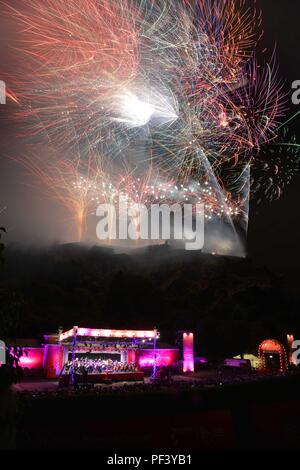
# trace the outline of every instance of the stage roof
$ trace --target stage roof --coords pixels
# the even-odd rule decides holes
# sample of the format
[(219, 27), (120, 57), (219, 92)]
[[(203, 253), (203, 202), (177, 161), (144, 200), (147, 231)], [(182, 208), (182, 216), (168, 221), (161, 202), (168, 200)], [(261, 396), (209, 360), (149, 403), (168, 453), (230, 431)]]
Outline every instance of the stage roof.
[(158, 338), (159, 334), (156, 329), (152, 330), (127, 330), (105, 329), (86, 328), (78, 327), (73, 327), (73, 328), (59, 335), (59, 340), (63, 341), (75, 336), (86, 337), (91, 337), (108, 338), (112, 339), (116, 338), (141, 339), (151, 339)]

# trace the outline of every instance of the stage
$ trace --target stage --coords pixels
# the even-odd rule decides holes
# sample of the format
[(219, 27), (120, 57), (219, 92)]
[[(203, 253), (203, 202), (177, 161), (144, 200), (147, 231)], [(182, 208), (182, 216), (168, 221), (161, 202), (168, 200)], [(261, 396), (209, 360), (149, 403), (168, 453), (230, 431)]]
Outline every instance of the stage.
[[(138, 382), (144, 380), (144, 373), (141, 371), (134, 372), (105, 372), (98, 374), (89, 374), (85, 375), (79, 374), (75, 374), (74, 379), (74, 384), (100, 384), (104, 383), (127, 382)], [(71, 375), (61, 375), (59, 379), (59, 386), (62, 387), (70, 385)]]

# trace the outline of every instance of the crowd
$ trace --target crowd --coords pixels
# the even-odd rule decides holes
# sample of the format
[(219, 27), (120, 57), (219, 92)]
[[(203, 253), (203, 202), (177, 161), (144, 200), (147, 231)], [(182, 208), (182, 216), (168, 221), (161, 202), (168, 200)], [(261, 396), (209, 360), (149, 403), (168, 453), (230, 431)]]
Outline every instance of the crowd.
[(205, 378), (197, 378), (185, 380), (179, 377), (153, 380), (149, 379), (145, 382), (124, 383), (107, 385), (101, 384), (91, 388), (75, 388), (71, 387), (67, 388), (51, 390), (40, 390), (22, 391), (18, 393), (25, 398), (28, 397), (59, 396), (83, 394), (83, 395), (90, 394), (94, 395), (113, 394), (114, 392), (123, 393), (137, 393), (166, 392), (169, 390), (173, 392), (184, 392), (194, 390), (216, 389), (244, 383), (259, 382), (267, 381), (271, 378), (277, 377), (283, 379), (288, 374), (282, 374), (276, 373), (264, 375), (265, 374), (244, 374), (237, 376), (231, 376), (218, 373), (215, 377)]
[(39, 391), (41, 390), (22, 391), (17, 394), (25, 398), (50, 396), (81, 395), (104, 395), (118, 393), (149, 393), (166, 392), (171, 389), (172, 392), (185, 392), (193, 390), (195, 391), (200, 390), (222, 388), (231, 385), (235, 385), (243, 383), (266, 381), (273, 377), (284, 378), (286, 374), (251, 375), (246, 374), (234, 377), (224, 377), (221, 373), (214, 378), (182, 380), (178, 376), (177, 380), (173, 378), (167, 379), (147, 380), (147, 382), (137, 382), (106, 385), (102, 384), (92, 388), (81, 388), (79, 389), (71, 387), (63, 389), (47, 390)]
[[(84, 357), (86, 358), (76, 358), (74, 362), (74, 373), (79, 374), (85, 374), (83, 373), (92, 374), (97, 374), (105, 372), (113, 372), (117, 373), (124, 372), (136, 372), (137, 370), (136, 364), (130, 363), (109, 359), (104, 359), (98, 358), (92, 359)], [(72, 369), (72, 361), (68, 361), (65, 365), (62, 373), (67, 375), (71, 373)]]

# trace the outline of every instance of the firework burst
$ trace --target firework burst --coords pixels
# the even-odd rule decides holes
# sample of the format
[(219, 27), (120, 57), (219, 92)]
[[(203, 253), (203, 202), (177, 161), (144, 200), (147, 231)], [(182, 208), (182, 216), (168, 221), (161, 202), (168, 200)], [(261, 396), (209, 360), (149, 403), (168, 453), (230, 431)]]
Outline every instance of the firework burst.
[[(148, 204), (154, 201), (204, 202), (208, 217), (236, 217), (244, 215), (248, 206), (249, 172), (250, 166), (257, 183), (252, 188), (264, 188), (265, 197), (278, 197), (296, 168), (291, 149), (296, 149), (296, 143), (285, 146), (276, 144), (279, 123), (285, 112), (285, 101), (274, 55), (264, 64), (259, 64), (253, 53), (262, 34), (260, 14), (254, 3), (250, 9), (244, 0), (68, 0), (30, 0), (18, 9), (8, 5), (6, 9), (18, 26), (18, 39), (15, 45), (15, 54), (18, 64), (9, 78), (15, 99), (20, 105), (15, 116), (27, 122), (26, 135), (31, 141), (52, 143), (55, 155), (52, 162), (45, 162), (39, 174), (35, 162), (32, 169), (81, 221), (85, 219), (91, 203), (125, 195), (130, 200)], [(262, 150), (271, 142), (273, 151)], [(282, 161), (277, 166), (273, 159)]]
[(287, 128), (284, 129), (281, 135), (282, 139), (262, 148), (258, 158), (253, 161), (252, 174), (251, 182), (253, 199), (259, 204), (266, 199), (271, 202), (280, 198), (285, 190), (291, 183), (295, 174), (300, 168), (300, 147), (294, 135), (290, 136)]

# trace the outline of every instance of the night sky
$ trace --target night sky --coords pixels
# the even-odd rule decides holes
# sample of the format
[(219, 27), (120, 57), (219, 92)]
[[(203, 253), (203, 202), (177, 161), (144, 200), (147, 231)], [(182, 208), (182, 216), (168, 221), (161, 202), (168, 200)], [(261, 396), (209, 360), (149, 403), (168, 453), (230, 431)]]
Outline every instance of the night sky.
[[(286, 191), (281, 200), (258, 207), (252, 205), (250, 215), (250, 226), (248, 242), (248, 250), (250, 255), (258, 263), (265, 263), (286, 275), (290, 283), (296, 288), (299, 284), (299, 277), (300, 255), (299, 251), (300, 229), (299, 194), (300, 186), (300, 173), (294, 179), (292, 184)], [(300, 30), (299, 25), (300, 3), (296, 0), (291, 0), (287, 2), (280, 0), (259, 0), (258, 4), (263, 12), (263, 20), (265, 32), (264, 41), (268, 47), (272, 47), (272, 43), (276, 45), (280, 76), (284, 79), (286, 91), (290, 101), (292, 81), (300, 79), (299, 58)], [(294, 120), (291, 127), (300, 142), (300, 116)], [(289, 108), (288, 117), (300, 111), (300, 105), (296, 106), (289, 101)]]
[[(0, 215), (0, 224), (6, 227), (8, 231), (6, 242), (43, 243), (53, 241), (67, 241), (71, 238), (70, 218), (59, 205), (47, 199), (41, 189), (31, 184), (31, 179), (26, 175), (26, 171), (13, 162), (7, 160), (7, 155), (17, 155), (23, 151), (23, 143), (17, 138), (18, 128), (11, 118), (11, 105), (0, 106), (0, 169), (0, 208), (7, 207)], [(291, 286), (297, 286), (300, 260), (299, 247), (300, 228), (299, 195), (300, 174), (298, 174), (281, 199), (270, 204), (265, 203), (259, 206), (251, 205), (248, 244), (248, 253), (258, 265), (265, 264), (285, 275)], [(256, 0), (263, 13), (263, 24), (265, 32), (260, 48), (267, 47), (271, 53), (274, 45), (276, 45), (279, 73), (285, 83), (289, 108), (287, 117), (300, 111), (300, 105), (296, 106), (291, 103), (291, 85), (294, 80), (300, 80), (299, 59), (300, 30), (299, 26), (300, 10), (300, 0)], [(13, 59), (11, 53), (7, 47), (14, 33), (6, 21), (1, 18), (0, 79), (4, 76)], [(298, 137), (300, 143), (300, 115), (293, 123), (291, 127)]]

